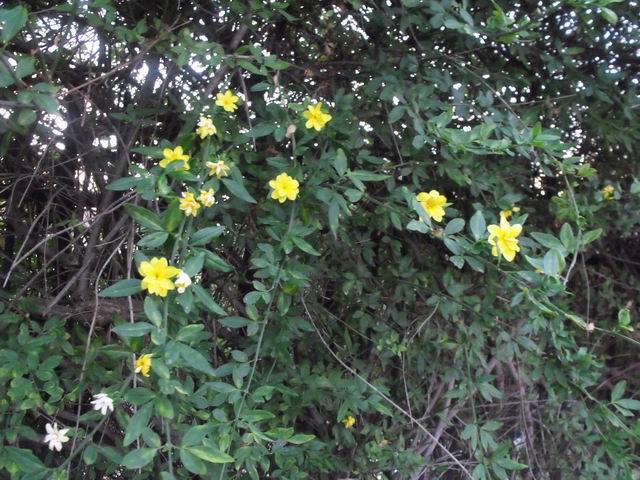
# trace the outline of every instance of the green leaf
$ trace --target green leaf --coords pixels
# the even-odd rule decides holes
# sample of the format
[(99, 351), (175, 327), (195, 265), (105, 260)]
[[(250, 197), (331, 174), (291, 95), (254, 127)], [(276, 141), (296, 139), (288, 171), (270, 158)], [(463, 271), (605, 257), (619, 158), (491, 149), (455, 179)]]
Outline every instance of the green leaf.
[(181, 443), (182, 446), (188, 446), (195, 445), (201, 443), (204, 438), (211, 432), (212, 428), (211, 424), (204, 424), (202, 425), (197, 425), (193, 426), (183, 435)]
[(91, 465), (95, 463), (97, 459), (97, 450), (94, 445), (90, 444), (84, 449), (83, 454), (83, 462), (87, 465)]
[(125, 191), (136, 187), (142, 183), (146, 182), (147, 179), (140, 177), (124, 177), (115, 180), (107, 185), (106, 189), (113, 191)]
[(209, 268), (224, 273), (231, 272), (233, 269), (229, 264), (218, 255), (214, 253), (209, 251), (205, 251), (205, 265)]
[(128, 453), (121, 461), (121, 465), (129, 469), (139, 469), (145, 466), (150, 463), (153, 459), (158, 449), (152, 448), (139, 448)]
[(180, 354), (185, 363), (194, 369), (201, 372), (214, 377), (216, 376), (215, 372), (207, 358), (195, 349), (184, 344), (179, 344), (179, 348)]
[(606, 7), (600, 7), (600, 13), (603, 18), (609, 23), (613, 25), (615, 25), (618, 21), (618, 15), (612, 10)]
[(161, 246), (165, 243), (168, 238), (168, 233), (164, 232), (153, 232), (141, 238), (138, 242), (138, 246), (145, 248), (156, 248)]
[(32, 473), (45, 470), (46, 466), (29, 450), (10, 446), (5, 446), (4, 449), (6, 456), (6, 458), (18, 465), (22, 472), (27, 473)]
[(269, 135), (276, 129), (276, 125), (272, 123), (262, 123), (253, 127), (246, 135), (253, 138), (257, 138)]
[(242, 414), (242, 418), (248, 422), (253, 423), (259, 422), (264, 420), (276, 418), (275, 414), (267, 410), (247, 410)]
[(623, 308), (619, 310), (618, 315), (618, 325), (621, 326), (626, 327), (624, 326), (629, 326), (631, 322), (630, 314), (630, 310), (627, 308)]
[(157, 397), (154, 402), (157, 413), (163, 418), (172, 419), (174, 418), (174, 408), (172, 402), (168, 398), (164, 397)]
[(597, 229), (591, 230), (584, 233), (582, 240), (583, 245), (586, 245), (596, 240), (601, 236), (603, 232), (603, 231), (602, 227)]
[(623, 394), (624, 394), (627, 384), (627, 382), (623, 380), (623, 381), (618, 382), (613, 389), (611, 395), (611, 402), (614, 403), (620, 399), (621, 399)]
[(465, 224), (465, 220), (464, 219), (456, 218), (457, 219), (452, 219), (447, 225), (445, 228), (444, 233), (447, 235), (452, 235), (459, 232), (463, 230)]
[(203, 306), (209, 311), (218, 315), (225, 316), (227, 315), (223, 308), (215, 302), (208, 291), (207, 291), (201, 286), (197, 284), (192, 284), (192, 289), (196, 297)]
[(463, 256), (455, 255), (448, 258), (458, 269), (462, 269), (464, 265), (465, 259)]
[(368, 181), (382, 181), (390, 178), (390, 175), (383, 174), (379, 174), (364, 170), (356, 170), (348, 173), (347, 177), (358, 180), (363, 182)]
[(200, 324), (190, 324), (192, 325), (187, 325), (181, 328), (176, 336), (176, 341), (181, 342), (189, 342), (194, 340), (200, 337), (201, 333), (204, 329), (204, 325)]
[(125, 394), (124, 397), (126, 401), (134, 405), (139, 406), (144, 404), (155, 398), (155, 394), (150, 390), (146, 388), (142, 387), (130, 388)]
[(522, 464), (509, 458), (500, 458), (495, 461), (496, 465), (497, 464), (501, 467), (507, 470), (522, 470), (528, 467), (526, 464)]
[(294, 432), (294, 429), (289, 427), (286, 428), (282, 427), (278, 427), (276, 428), (272, 428), (264, 433), (271, 438), (281, 440), (286, 440), (292, 436)]
[(329, 224), (331, 231), (335, 233), (339, 226), (339, 217), (340, 205), (334, 198), (329, 205), (328, 212), (328, 216)]
[(141, 292), (141, 281), (138, 279), (125, 279), (118, 282), (110, 286), (99, 292), (98, 296), (111, 298), (118, 297), (124, 297), (132, 295)]
[(477, 241), (485, 237), (487, 227), (485, 219), (481, 210), (477, 210), (470, 220), (469, 226), (470, 230), (476, 241)]
[(24, 27), (28, 19), (28, 11), (22, 6), (17, 6), (11, 9), (0, 9), (0, 25), (2, 25), (2, 29), (1, 36), (2, 42), (6, 44), (8, 42)]
[(543, 261), (543, 269), (546, 275), (552, 276), (557, 275), (560, 271), (561, 267), (562, 257), (558, 250), (551, 248), (545, 255)]
[(397, 105), (389, 112), (388, 121), (390, 123), (394, 123), (399, 120), (403, 117), (406, 111), (406, 107), (402, 105)]
[(191, 277), (195, 276), (201, 271), (204, 264), (204, 253), (199, 252), (195, 255), (191, 255), (182, 268), (185, 273)]
[(180, 459), (186, 469), (193, 473), (197, 475), (204, 476), (207, 472), (207, 467), (201, 460), (191, 453), (185, 448), (180, 448)]
[(131, 152), (138, 153), (142, 155), (151, 157), (155, 159), (161, 159), (164, 157), (163, 152), (163, 147), (157, 146), (144, 146), (140, 147), (132, 148)]
[(183, 219), (183, 214), (179, 207), (179, 200), (174, 200), (170, 202), (168, 207), (163, 215), (162, 221), (163, 229), (169, 232), (173, 232), (177, 230)]
[(227, 317), (219, 320), (220, 324), (228, 328), (242, 328), (247, 326), (253, 322), (243, 317), (233, 316)]
[(150, 332), (154, 328), (151, 324), (144, 322), (138, 322), (134, 323), (126, 323), (118, 325), (112, 329), (117, 334), (122, 337), (138, 337), (143, 336)]
[(640, 410), (640, 401), (633, 399), (621, 399), (614, 402), (614, 403), (619, 406), (627, 409), (634, 410)]
[(196, 246), (206, 245), (208, 243), (213, 239), (218, 237), (224, 233), (225, 228), (222, 226), (213, 226), (211, 227), (207, 227), (197, 231), (191, 237), (191, 245)]
[(159, 328), (162, 326), (163, 317), (160, 306), (161, 308), (160, 300), (153, 296), (147, 296), (144, 301), (144, 312), (147, 317), (155, 326)]
[(311, 245), (300, 237), (292, 236), (291, 239), (296, 246), (301, 250), (306, 253), (316, 256), (320, 256), (320, 253)]
[(27, 126), (35, 122), (37, 118), (36, 112), (31, 109), (22, 109), (19, 114), (17, 119), (17, 123), (22, 126)]
[(222, 181), (227, 188), (231, 194), (243, 201), (250, 203), (257, 203), (255, 199), (251, 196), (242, 183), (232, 179), (228, 178), (223, 178)]
[(573, 231), (571, 227), (568, 223), (564, 223), (561, 229), (560, 234), (560, 239), (562, 243), (567, 250), (573, 250), (575, 247), (575, 237)]
[(429, 232), (429, 228), (427, 224), (426, 225), (423, 221), (415, 220), (411, 220), (407, 225), (407, 230), (420, 232), (421, 233), (427, 233)]
[(210, 446), (205, 446), (200, 446), (184, 447), (188, 452), (205, 461), (216, 464), (220, 464), (233, 462), (236, 460), (229, 455), (215, 448)]
[(316, 436), (315, 435), (307, 434), (297, 434), (287, 439), (287, 442), (293, 444), (298, 445), (306, 443), (316, 438)]
[(50, 94), (45, 94), (39, 93), (34, 95), (33, 99), (35, 104), (39, 107), (44, 110), (48, 113), (53, 115), (57, 115), (59, 106), (57, 101), (55, 97)]
[(336, 155), (333, 164), (333, 166), (339, 176), (344, 176), (347, 171), (348, 165), (346, 156), (342, 148), (337, 148)]
[(132, 416), (127, 425), (125, 430), (125, 434), (123, 442), (123, 446), (127, 446), (134, 442), (142, 433), (149, 423), (153, 407), (153, 403), (147, 403)]
[(564, 247), (558, 238), (550, 234), (545, 233), (541, 232), (532, 232), (531, 235), (536, 241), (545, 247), (550, 249), (555, 248), (559, 250), (565, 249)]
[(149, 229), (157, 231), (164, 231), (165, 229), (160, 218), (148, 209), (135, 205), (127, 204), (124, 207), (127, 213), (139, 224)]

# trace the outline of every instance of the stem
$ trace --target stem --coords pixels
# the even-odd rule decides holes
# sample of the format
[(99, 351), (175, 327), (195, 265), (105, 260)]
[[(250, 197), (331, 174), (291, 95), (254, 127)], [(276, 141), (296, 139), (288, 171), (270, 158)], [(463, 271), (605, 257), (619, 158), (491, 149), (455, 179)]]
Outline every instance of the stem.
[[(262, 327), (259, 336), (253, 360), (253, 364), (246, 387), (243, 392), (240, 403), (233, 422), (236, 425), (240, 417), (256, 371), (264, 336), (268, 322), (271, 308), (277, 296), (279, 283), (282, 273), (284, 260), (280, 261), (277, 273), (271, 288), (272, 294), (263, 318)], [(295, 215), (295, 203), (292, 207), (287, 231), (285, 237), (289, 234), (293, 226)], [(226, 472), (226, 464), (223, 464), (220, 473), (219, 480), (223, 480)], [(223, 452), (228, 453), (229, 445)]]

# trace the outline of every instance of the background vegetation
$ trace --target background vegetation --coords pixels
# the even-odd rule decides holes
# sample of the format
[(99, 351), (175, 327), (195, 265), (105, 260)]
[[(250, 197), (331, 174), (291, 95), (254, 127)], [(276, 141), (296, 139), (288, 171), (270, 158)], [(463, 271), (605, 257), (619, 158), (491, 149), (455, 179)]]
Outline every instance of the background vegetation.
[[(473, 478), (480, 479), (638, 478), (639, 399), (637, 316), (640, 287), (640, 224), (638, 1), (609, 0), (348, 0), (335, 2), (34, 0), (0, 4), (0, 229), (2, 300), (0, 316), (0, 475), (4, 478), (184, 478), (383, 479)], [(164, 299), (140, 293), (138, 266), (149, 257), (164, 257), (191, 273), (194, 283), (183, 295), (173, 291)], [(514, 262), (492, 257), (485, 227), (507, 208), (524, 228)], [(177, 203), (180, 192), (206, 181), (215, 189), (217, 203), (187, 222)], [(451, 203), (442, 222), (429, 221), (413, 198), (435, 188)], [(301, 182), (298, 198), (281, 204), (271, 199), (268, 182), (284, 171)], [(164, 147), (180, 146), (192, 157), (190, 174), (158, 167)], [(320, 131), (305, 128), (302, 111), (320, 100), (333, 119)], [(43, 442), (47, 424), (70, 429), (59, 453)], [(216, 94), (229, 89), (242, 98), (235, 113), (215, 106)], [(233, 168), (227, 178), (208, 177), (204, 162), (222, 158)], [(219, 132), (203, 142), (195, 135), (196, 121), (206, 113)], [(114, 399), (114, 411), (103, 415), (89, 402), (101, 391)], [(132, 374), (140, 354), (153, 354), (150, 376)]]

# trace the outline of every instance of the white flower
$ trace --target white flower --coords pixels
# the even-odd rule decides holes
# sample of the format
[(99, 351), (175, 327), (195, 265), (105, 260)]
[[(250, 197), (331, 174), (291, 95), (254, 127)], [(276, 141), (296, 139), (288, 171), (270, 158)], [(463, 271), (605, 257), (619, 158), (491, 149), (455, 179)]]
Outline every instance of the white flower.
[(67, 428), (58, 431), (58, 427), (55, 422), (52, 428), (51, 424), (47, 423), (45, 427), (47, 434), (44, 440), (45, 443), (49, 443), (48, 448), (51, 450), (61, 451), (63, 443), (67, 442), (69, 439), (66, 435), (69, 429)]
[(174, 282), (175, 286), (177, 289), (178, 293), (184, 293), (187, 287), (189, 287), (192, 283), (191, 279), (188, 274), (187, 274), (183, 271), (181, 271), (177, 278)]
[(108, 396), (108, 395), (104, 393), (100, 393), (93, 396), (94, 400), (90, 402), (93, 406), (94, 410), (98, 410), (101, 411), (102, 415), (106, 415), (108, 411), (114, 412), (113, 399)]

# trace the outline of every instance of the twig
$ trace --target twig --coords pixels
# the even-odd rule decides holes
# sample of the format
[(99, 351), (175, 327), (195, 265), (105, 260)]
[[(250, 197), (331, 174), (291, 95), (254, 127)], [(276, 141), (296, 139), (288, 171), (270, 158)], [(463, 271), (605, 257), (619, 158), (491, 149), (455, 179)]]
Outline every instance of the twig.
[(473, 477), (463, 464), (425, 427), (408, 412), (381, 391), (348, 365), (339, 357), (334, 352), (328, 344), (324, 337), (320, 332), (311, 315), (308, 308), (303, 295), (300, 296), (306, 314), (316, 333), (320, 339), (323, 345), (335, 360), (347, 371), (360, 380), (382, 398), (390, 404), (399, 412), (406, 417), (421, 430), (438, 446), (442, 449), (465, 474), (471, 480)]

